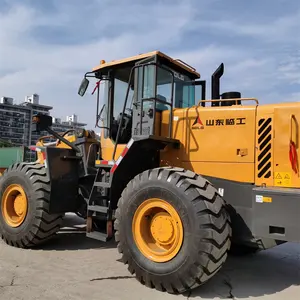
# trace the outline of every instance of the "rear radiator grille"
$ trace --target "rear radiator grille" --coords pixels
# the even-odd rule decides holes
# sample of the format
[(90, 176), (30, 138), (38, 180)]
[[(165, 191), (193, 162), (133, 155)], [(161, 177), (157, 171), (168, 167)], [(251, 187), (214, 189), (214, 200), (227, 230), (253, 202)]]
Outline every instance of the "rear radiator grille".
[(260, 119), (258, 123), (258, 174), (258, 178), (270, 178), (271, 176), (271, 149), (272, 149), (271, 145), (272, 139), (272, 121), (271, 117), (266, 119)]

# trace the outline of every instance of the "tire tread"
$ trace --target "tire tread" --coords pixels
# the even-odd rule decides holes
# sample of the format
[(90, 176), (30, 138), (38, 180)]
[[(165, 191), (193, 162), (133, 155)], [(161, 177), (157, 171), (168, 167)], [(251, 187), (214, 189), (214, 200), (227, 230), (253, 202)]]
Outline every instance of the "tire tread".
[[(174, 282), (162, 282), (153, 275), (151, 279), (147, 278), (146, 286), (152, 286), (158, 290), (177, 294), (191, 289), (203, 284), (218, 272), (226, 260), (228, 252), (230, 248), (232, 230), (231, 232), (230, 218), (226, 210), (224, 201), (209, 181), (191, 171), (180, 168), (164, 167), (149, 170), (137, 175), (127, 186), (122, 192), (116, 212), (116, 218), (115, 225), (116, 233), (115, 238), (118, 244), (118, 250), (122, 255), (122, 261), (128, 265), (128, 269), (131, 274), (136, 274), (136, 278), (143, 284), (145, 284), (141, 270), (136, 267), (131, 258), (126, 255), (120, 234), (120, 222), (122, 209), (124, 202), (128, 195), (138, 189), (141, 181), (154, 179), (163, 180), (172, 184), (178, 188), (183, 190), (186, 195), (186, 200), (191, 202), (194, 207), (195, 213), (198, 219), (205, 218), (205, 222), (200, 227), (203, 232), (205, 237), (201, 239), (201, 243), (205, 244), (206, 251), (199, 251), (198, 255), (195, 259), (193, 268), (194, 272), (190, 271), (189, 274), (177, 274), (178, 281)], [(150, 276), (143, 269), (145, 276)]]
[(8, 244), (21, 248), (28, 248), (36, 246), (50, 239), (60, 230), (63, 219), (63, 214), (49, 214), (50, 192), (50, 181), (46, 171), (45, 167), (37, 162), (33, 163), (24, 162), (22, 163), (17, 163), (9, 167), (3, 174), (2, 178), (5, 179), (6, 175), (11, 172), (15, 172), (19, 173), (19, 176), (25, 176), (30, 180), (32, 187), (32, 194), (36, 203), (30, 227), (24, 235), (19, 239), (14, 241), (10, 235), (5, 236), (1, 232), (1, 238)]

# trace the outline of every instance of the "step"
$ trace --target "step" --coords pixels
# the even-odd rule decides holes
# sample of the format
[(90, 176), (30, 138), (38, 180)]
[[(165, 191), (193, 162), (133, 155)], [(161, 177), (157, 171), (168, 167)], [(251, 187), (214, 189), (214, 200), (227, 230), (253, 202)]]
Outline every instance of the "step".
[(108, 211), (108, 207), (104, 206), (94, 205), (89, 205), (88, 207), (88, 211), (100, 212), (101, 213), (107, 214)]
[(95, 165), (96, 167), (103, 168), (112, 168), (112, 166), (113, 166), (115, 162), (113, 161), (100, 160), (96, 160)]
[(86, 236), (93, 239), (99, 240), (104, 242), (108, 241), (109, 238), (108, 238), (107, 234), (97, 231), (93, 231), (88, 233), (86, 233)]
[(109, 195), (103, 195), (97, 194), (93, 196), (93, 198), (95, 201), (100, 200), (109, 200), (109, 198), (110, 200)]
[(94, 182), (94, 186), (98, 187), (109, 188), (110, 188), (111, 184), (106, 182)]

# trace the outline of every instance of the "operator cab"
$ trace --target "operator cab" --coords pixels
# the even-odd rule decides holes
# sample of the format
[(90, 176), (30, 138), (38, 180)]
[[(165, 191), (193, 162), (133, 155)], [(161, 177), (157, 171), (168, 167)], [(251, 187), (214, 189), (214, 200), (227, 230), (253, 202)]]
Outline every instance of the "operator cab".
[[(170, 120), (169, 125), (171, 134), (172, 116), (174, 108), (186, 108), (195, 105), (195, 97), (198, 100), (205, 98), (205, 81), (196, 81), (201, 77), (195, 69), (180, 60), (175, 60), (158, 51), (156, 51), (124, 59), (110, 62), (101, 61), (100, 65), (94, 68), (92, 72), (86, 73), (79, 90), (79, 95), (83, 96), (89, 84), (88, 77), (94, 77), (99, 80), (98, 84), (96, 88), (98, 101), (97, 106), (97, 117), (96, 126), (102, 129), (102, 137), (111, 139), (114, 143), (121, 144), (126, 144), (132, 136), (139, 137), (152, 136), (159, 135), (155, 128), (156, 118), (160, 117), (162, 111), (169, 110), (169, 114)], [(196, 95), (195, 90), (197, 86), (201, 87), (202, 92)]]

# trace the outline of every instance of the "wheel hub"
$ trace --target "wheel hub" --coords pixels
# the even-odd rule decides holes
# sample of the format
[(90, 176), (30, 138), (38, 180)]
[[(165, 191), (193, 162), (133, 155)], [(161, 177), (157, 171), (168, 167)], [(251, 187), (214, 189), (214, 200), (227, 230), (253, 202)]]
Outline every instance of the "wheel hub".
[(132, 230), (135, 243), (143, 255), (152, 261), (157, 262), (166, 262), (174, 258), (178, 254), (183, 242), (183, 226), (180, 218), (174, 207), (169, 203), (163, 200), (156, 198), (152, 198), (143, 202), (136, 211), (133, 219)]
[(165, 213), (159, 213), (153, 217), (151, 227), (151, 231), (152, 235), (157, 242), (161, 244), (166, 245), (170, 244), (174, 238), (174, 229), (172, 221), (172, 218)]
[(20, 216), (23, 214), (24, 214), (24, 210), (26, 209), (27, 203), (25, 198), (20, 194), (15, 198), (14, 205), (14, 209), (17, 215)]
[(1, 204), (1, 208), (3, 217), (5, 221), (9, 226), (13, 227), (17, 227), (21, 225), (24, 221), (26, 217), (28, 208), (28, 202), (27, 197), (25, 192), (21, 186), (17, 184), (12, 184), (7, 187), (3, 194)]

